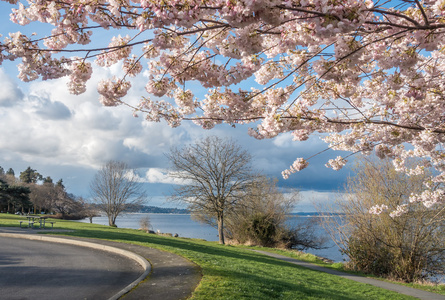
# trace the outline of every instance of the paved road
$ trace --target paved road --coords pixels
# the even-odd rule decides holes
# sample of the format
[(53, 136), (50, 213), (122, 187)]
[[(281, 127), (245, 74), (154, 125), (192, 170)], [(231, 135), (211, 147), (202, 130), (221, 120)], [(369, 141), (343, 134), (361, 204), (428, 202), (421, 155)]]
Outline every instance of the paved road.
[(38, 298), (47, 300), (58, 299), (107, 299), (132, 282), (142, 274), (141, 266), (134, 261), (125, 257), (107, 252), (77, 246), (14, 238), (0, 237), (0, 299), (14, 300), (19, 299), (34, 299)]

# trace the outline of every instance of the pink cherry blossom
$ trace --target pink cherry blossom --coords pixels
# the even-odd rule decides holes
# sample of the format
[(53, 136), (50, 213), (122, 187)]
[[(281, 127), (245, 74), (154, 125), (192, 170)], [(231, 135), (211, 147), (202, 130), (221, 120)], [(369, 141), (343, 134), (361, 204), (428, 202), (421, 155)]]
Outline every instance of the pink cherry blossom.
[(387, 205), (383, 204), (379, 205), (376, 205), (372, 207), (369, 209), (369, 213), (378, 215), (388, 210), (390, 208)]
[[(426, 192), (412, 196), (432, 208), (444, 198), (436, 187), (445, 184), (445, 100), (445, 35), (444, 30), (445, 0), (403, 2), (392, 0), (384, 2), (347, 0), (341, 1), (312, 0), (294, 1), (235, 0), (181, 1), (175, 0), (153, 1), (144, 0), (78, 1), (28, 1), (2, 0), (11, 4), (11, 22), (30, 27), (36, 22), (45, 23), (41, 33), (26, 35), (20, 32), (4, 34), (0, 46), (0, 63), (10, 60), (17, 62), (20, 80), (47, 80), (68, 76), (68, 90), (75, 95), (85, 92), (88, 81), (93, 77), (92, 61), (101, 69), (116, 65), (122, 67), (121, 77), (100, 81), (98, 88), (101, 103), (112, 106), (124, 103), (131, 107), (126, 97), (134, 77), (140, 74), (147, 77), (146, 94), (140, 96), (140, 105), (133, 106), (135, 115), (144, 115), (147, 121), (156, 122), (164, 120), (174, 128), (185, 120), (189, 120), (205, 129), (210, 129), (221, 123), (236, 124), (252, 124), (247, 134), (259, 139), (271, 138), (290, 132), (295, 142), (306, 141), (311, 135), (320, 135), (331, 149), (368, 154), (374, 153), (381, 158), (391, 158), (396, 169), (409, 175), (420, 174), (426, 168), (433, 168), (435, 175), (425, 184)], [(285, 178), (307, 167), (309, 158), (299, 158), (282, 174)], [(345, 158), (328, 159), (327, 166), (337, 170), (346, 164)], [(423, 162), (417, 167), (407, 167), (406, 163), (411, 157)], [(406, 211), (401, 208), (395, 210), (395, 216)], [(199, 86), (207, 92), (198, 94)]]
[(331, 168), (334, 170), (340, 170), (347, 162), (348, 161), (340, 156), (336, 156), (338, 157), (335, 159), (330, 159), (326, 165), (326, 167)]
[(392, 211), (389, 215), (393, 218), (400, 217), (402, 215), (407, 213), (408, 211), (408, 204), (402, 204), (397, 206), (396, 210)]
[(129, 82), (121, 80), (115, 77), (111, 79), (107, 79), (100, 82), (97, 90), (101, 96), (99, 100), (103, 105), (108, 106), (116, 106), (121, 104), (120, 99), (126, 95), (131, 86)]

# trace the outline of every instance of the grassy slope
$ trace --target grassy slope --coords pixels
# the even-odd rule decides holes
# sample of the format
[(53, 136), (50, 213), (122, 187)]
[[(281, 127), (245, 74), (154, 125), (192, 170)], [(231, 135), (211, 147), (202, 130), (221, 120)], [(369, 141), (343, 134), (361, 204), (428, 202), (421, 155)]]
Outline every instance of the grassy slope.
[[(358, 283), (321, 272), (313, 271), (253, 252), (243, 247), (223, 246), (213, 242), (180, 238), (172, 238), (146, 234), (136, 230), (111, 228), (106, 226), (58, 220), (54, 228), (75, 230), (64, 235), (94, 238), (98, 238), (142, 245), (172, 252), (184, 256), (202, 267), (203, 279), (193, 295), (193, 299), (352, 299), (415, 299), (368, 285)], [(25, 218), (10, 215), (0, 214), (0, 226), (18, 226), (18, 220)]]

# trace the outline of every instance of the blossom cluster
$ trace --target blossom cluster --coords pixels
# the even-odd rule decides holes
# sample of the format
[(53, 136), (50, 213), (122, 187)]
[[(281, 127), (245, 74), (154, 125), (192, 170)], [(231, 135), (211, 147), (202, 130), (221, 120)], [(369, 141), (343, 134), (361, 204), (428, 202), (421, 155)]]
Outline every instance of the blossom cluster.
[(423, 191), (420, 195), (416, 195), (416, 194), (411, 195), (410, 200), (411, 203), (418, 202), (422, 203), (424, 205), (428, 208), (430, 208), (439, 203), (445, 203), (445, 191), (441, 189), (437, 189), (433, 191), (429, 190)]
[(92, 68), (91, 63), (83, 61), (79, 57), (79, 61), (74, 61), (71, 65), (71, 70), (70, 79), (68, 83), (67, 83), (69, 91), (73, 94), (77, 94), (76, 95), (84, 93), (86, 90), (86, 83), (91, 77), (93, 71)]
[(369, 209), (369, 213), (373, 214), (378, 215), (388, 210), (390, 208), (387, 205), (383, 204), (379, 205), (376, 205), (372, 207)]
[(326, 167), (331, 168), (334, 170), (340, 170), (345, 164), (346, 166), (347, 160), (341, 157), (342, 156), (337, 156), (337, 158), (335, 159), (330, 159), (326, 165)]
[(305, 159), (301, 158), (297, 158), (294, 162), (290, 167), (289, 169), (283, 171), (282, 174), (283, 178), (287, 179), (292, 173), (298, 172), (302, 170), (308, 166), (309, 164)]
[(101, 80), (99, 84), (97, 89), (100, 96), (99, 101), (105, 106), (116, 106), (121, 104), (120, 98), (124, 97), (131, 86), (130, 82), (126, 81), (114, 77), (111, 79)]
[(399, 205), (395, 208), (397, 209), (393, 211), (388, 215), (393, 218), (399, 217), (407, 213), (408, 211), (408, 204), (401, 204), (403, 205)]

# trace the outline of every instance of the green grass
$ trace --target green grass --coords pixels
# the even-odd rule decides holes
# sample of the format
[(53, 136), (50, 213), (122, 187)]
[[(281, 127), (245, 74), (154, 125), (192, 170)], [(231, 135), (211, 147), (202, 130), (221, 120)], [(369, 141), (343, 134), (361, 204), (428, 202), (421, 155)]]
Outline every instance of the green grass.
[[(65, 235), (90, 238), (97, 238), (141, 245), (176, 253), (194, 262), (201, 267), (203, 276), (200, 284), (193, 294), (192, 299), (332, 299), (415, 299), (375, 287), (359, 283), (321, 272), (314, 271), (256, 253), (245, 247), (225, 246), (212, 242), (191, 239), (166, 237), (143, 233), (137, 230), (113, 228), (106, 226), (60, 220), (56, 220), (55, 229), (68, 229), (74, 232), (59, 233)], [(12, 215), (0, 214), (0, 226), (13, 226), (18, 227), (18, 221), (25, 218)]]

